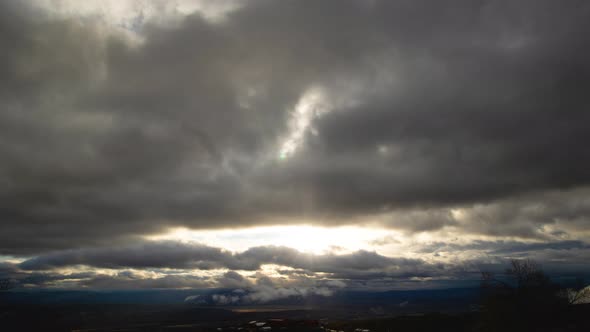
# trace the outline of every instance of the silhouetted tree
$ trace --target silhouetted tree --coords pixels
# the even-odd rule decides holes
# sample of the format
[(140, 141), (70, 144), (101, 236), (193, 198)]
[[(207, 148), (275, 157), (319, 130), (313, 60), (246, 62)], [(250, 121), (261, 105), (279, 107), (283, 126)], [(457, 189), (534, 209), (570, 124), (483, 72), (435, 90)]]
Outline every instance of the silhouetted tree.
[(482, 292), (484, 325), (488, 330), (500, 330), (504, 331), (521, 330), (534, 330), (533, 326), (539, 330), (558, 318), (563, 312), (568, 302), (561, 294), (561, 288), (548, 277), (537, 263), (529, 259), (517, 260), (512, 259), (510, 263), (510, 267), (506, 269), (504, 278), (497, 278), (494, 273), (486, 271), (482, 273), (481, 288)]

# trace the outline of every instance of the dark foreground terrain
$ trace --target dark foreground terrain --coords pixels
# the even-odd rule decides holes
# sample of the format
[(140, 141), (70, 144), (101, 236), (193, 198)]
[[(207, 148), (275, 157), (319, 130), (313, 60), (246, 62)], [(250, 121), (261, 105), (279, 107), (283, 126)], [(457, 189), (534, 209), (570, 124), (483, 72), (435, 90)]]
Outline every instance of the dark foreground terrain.
[(262, 326), (247, 324), (254, 321), (267, 323), (279, 320), (285, 322), (280, 327), (272, 326), (270, 330), (309, 331), (331, 329), (338, 331), (353, 332), (358, 329), (374, 332), (398, 330), (403, 328), (404, 331), (470, 331), (477, 319), (477, 314), (417, 314), (392, 317), (385, 316), (354, 319), (343, 318), (339, 313), (326, 310), (277, 310), (265, 311), (271, 308), (258, 310), (236, 311), (225, 309), (194, 307), (186, 305), (21, 305), (0, 307), (2, 323), (2, 331), (221, 331), (263, 331)]
[(576, 305), (567, 312), (537, 321), (517, 322), (510, 319), (503, 320), (495, 316), (491, 322), (485, 312), (443, 313), (421, 313), (394, 315), (387, 313), (381, 315), (361, 318), (350, 318), (342, 317), (342, 311), (334, 310), (269, 308), (239, 310), (199, 307), (191, 305), (136, 305), (132, 304), (34, 305), (0, 305), (0, 331), (148, 331), (266, 332), (276, 331), (291, 332), (316, 331), (321, 332), (374, 332), (413, 331), (590, 331), (590, 307), (586, 305)]
[(557, 298), (544, 296), (537, 288), (531, 297), (528, 293), (492, 289), (492, 296), (482, 297), (482, 289), (472, 288), (459, 289), (373, 292), (341, 292), (329, 297), (288, 298), (264, 304), (248, 305), (218, 306), (211, 302), (211, 292), (219, 293), (225, 291), (219, 289), (212, 291), (177, 290), (117, 291), (10, 291), (0, 293), (0, 332), (27, 331), (193, 331), (216, 332), (302, 332), (306, 331), (327, 332), (458, 331), (537, 331), (541, 332), (574, 331), (590, 331), (590, 304), (567, 305)]

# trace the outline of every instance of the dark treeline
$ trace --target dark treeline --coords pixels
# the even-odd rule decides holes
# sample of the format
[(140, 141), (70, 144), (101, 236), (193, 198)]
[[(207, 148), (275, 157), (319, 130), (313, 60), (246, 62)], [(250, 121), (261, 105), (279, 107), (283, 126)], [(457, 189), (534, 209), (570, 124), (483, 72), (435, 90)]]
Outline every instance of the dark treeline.
[(486, 331), (570, 331), (585, 330), (590, 327), (585, 318), (588, 312), (588, 306), (583, 304), (590, 296), (590, 292), (585, 287), (583, 280), (578, 280), (573, 288), (566, 288), (552, 281), (536, 262), (528, 259), (524, 260), (512, 260), (502, 279), (489, 272), (482, 272), (481, 291), (481, 311), (477, 330)]

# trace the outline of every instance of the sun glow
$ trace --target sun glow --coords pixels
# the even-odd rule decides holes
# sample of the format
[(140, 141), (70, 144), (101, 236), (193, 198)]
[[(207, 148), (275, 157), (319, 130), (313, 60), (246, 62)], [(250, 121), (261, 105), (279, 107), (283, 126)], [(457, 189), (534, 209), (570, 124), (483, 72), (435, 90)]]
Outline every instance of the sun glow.
[(302, 252), (318, 254), (331, 252), (340, 254), (363, 249), (372, 250), (371, 241), (383, 235), (383, 230), (372, 228), (366, 228), (354, 226), (334, 227), (330, 228), (308, 225), (293, 225), (291, 226), (280, 226), (258, 227), (239, 229), (207, 230), (192, 230), (185, 228), (177, 228), (163, 234), (148, 236), (149, 240), (168, 240), (200, 243), (212, 246), (225, 248), (234, 251), (242, 251), (252, 247), (273, 245), (290, 247)]

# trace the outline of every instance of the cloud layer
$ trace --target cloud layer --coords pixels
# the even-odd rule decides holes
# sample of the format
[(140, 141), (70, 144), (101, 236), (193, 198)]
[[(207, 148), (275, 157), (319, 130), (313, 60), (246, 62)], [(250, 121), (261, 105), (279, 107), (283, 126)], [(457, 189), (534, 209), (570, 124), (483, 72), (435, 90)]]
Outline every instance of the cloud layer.
[(585, 37), (590, 25), (590, 5), (584, 1), (458, 1), (452, 5), (429, 1), (283, 1), (255, 0), (238, 5), (224, 2), (223, 19), (213, 19), (202, 11), (181, 14), (165, 6), (161, 16), (144, 16), (140, 4), (124, 6), (128, 12), (112, 20), (73, 7), (56, 16), (32, 2), (5, 2), (0, 5), (0, 135), (0, 254), (29, 257), (19, 268), (35, 270), (82, 264), (99, 268), (154, 268), (256, 270), (263, 264), (275, 264), (351, 279), (364, 274), (424, 277), (423, 262), (362, 251), (347, 255), (307, 256), (287, 247), (257, 247), (238, 253), (215, 247), (142, 242), (142, 237), (175, 228), (214, 229), (302, 223), (330, 226), (364, 223), (412, 235), (435, 232), (442, 242), (458, 236), (484, 237), (486, 242), (536, 240), (548, 246), (568, 244), (585, 251), (585, 239), (590, 233), (590, 151), (585, 144), (589, 139), (590, 41)]
[(376, 270), (381, 272), (388, 271), (391, 276), (409, 274), (415, 275), (426, 274), (426, 263), (419, 260), (387, 257), (376, 253), (362, 250), (349, 254), (317, 254), (303, 253), (292, 248), (272, 246), (254, 247), (242, 252), (236, 253), (209, 246), (165, 241), (167, 242), (148, 242), (131, 246), (110, 248), (100, 248), (60, 251), (34, 257), (19, 264), (20, 268), (27, 270), (44, 270), (82, 265), (100, 268), (118, 269), (131, 268), (139, 269), (154, 268), (197, 269), (201, 270), (222, 269), (254, 271), (259, 270), (263, 264), (271, 264), (309, 271), (348, 275), (357, 273), (361, 274)]
[(339, 254), (331, 252), (320, 254), (305, 253), (292, 248), (272, 246), (254, 247), (238, 253), (200, 244), (165, 241), (151, 241), (120, 247), (67, 250), (40, 255), (18, 263), (6, 262), (0, 264), (0, 278), (8, 278), (20, 287), (94, 288), (103, 289), (167, 288), (215, 288), (235, 291), (219, 293), (217, 297), (193, 298), (186, 300), (222, 304), (242, 304), (267, 302), (287, 297), (330, 296), (340, 288), (371, 289), (465, 286), (477, 284), (481, 270), (502, 273), (510, 258), (531, 258), (541, 262), (548, 273), (559, 280), (590, 276), (587, 261), (590, 257), (590, 245), (580, 241), (545, 242), (480, 241), (464, 243), (431, 242), (405, 249), (405, 255), (414, 254), (421, 258), (390, 257), (366, 250)]

